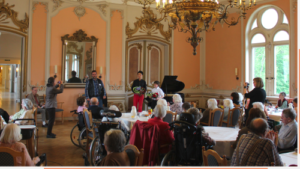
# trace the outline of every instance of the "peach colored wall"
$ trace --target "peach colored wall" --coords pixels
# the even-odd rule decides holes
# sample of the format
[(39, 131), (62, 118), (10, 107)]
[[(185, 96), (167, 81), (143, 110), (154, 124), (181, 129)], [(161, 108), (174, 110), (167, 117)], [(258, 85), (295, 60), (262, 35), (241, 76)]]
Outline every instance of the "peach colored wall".
[(112, 84), (116, 84), (118, 85), (122, 83), (122, 39), (123, 33), (122, 35), (123, 30), (122, 21), (122, 16), (120, 12), (114, 10), (113, 15), (111, 18), (110, 27), (110, 82), (108, 83)]
[(32, 22), (32, 33), (33, 31), (32, 38), (31, 61), (31, 84), (36, 85), (37, 83), (40, 85), (44, 85), (45, 83), (45, 61), (46, 41), (46, 36), (47, 14), (44, 5), (39, 4), (34, 7), (36, 8), (33, 13)]
[[(61, 69), (62, 61), (61, 57), (62, 53), (62, 46), (61, 37), (68, 33), (71, 37), (77, 30), (82, 29), (89, 37), (94, 36), (98, 39), (97, 48), (96, 69), (99, 74), (100, 66), (104, 67), (103, 68), (103, 73), (104, 75), (102, 79), (105, 83), (105, 78), (106, 68), (105, 64), (106, 60), (106, 22), (102, 19), (98, 13), (90, 9), (86, 8), (86, 14), (79, 20), (77, 16), (73, 13), (74, 7), (70, 7), (60, 11), (57, 15), (52, 18), (51, 36), (50, 71), (50, 75), (53, 76), (54, 70), (55, 65), (58, 65), (58, 77), (57, 79), (61, 80)], [(58, 101), (64, 102), (63, 107), (65, 112), (65, 116), (70, 116), (70, 111), (77, 108), (76, 99), (80, 93), (84, 93), (84, 88), (78, 89), (73, 89), (65, 89), (63, 94), (58, 94)]]
[[(229, 28), (225, 23), (222, 28), (221, 24), (217, 24), (215, 31), (211, 31), (206, 33), (206, 71), (205, 77), (206, 79), (206, 83), (213, 87), (213, 89), (230, 90), (240, 84), (240, 80), (236, 80), (235, 72), (235, 68), (238, 68), (240, 76), (241, 64), (241, 50), (242, 46), (241, 41), (241, 27), (240, 23), (237, 25)], [(231, 14), (229, 18), (233, 17), (237, 18), (238, 14)]]
[(173, 74), (178, 76), (177, 80), (181, 81), (185, 83), (185, 88), (187, 89), (200, 83), (200, 43), (197, 47), (197, 54), (193, 56), (193, 48), (190, 44), (186, 42), (186, 39), (191, 36), (189, 33), (178, 32), (177, 28), (175, 31), (174, 29), (174, 37), (173, 64)]

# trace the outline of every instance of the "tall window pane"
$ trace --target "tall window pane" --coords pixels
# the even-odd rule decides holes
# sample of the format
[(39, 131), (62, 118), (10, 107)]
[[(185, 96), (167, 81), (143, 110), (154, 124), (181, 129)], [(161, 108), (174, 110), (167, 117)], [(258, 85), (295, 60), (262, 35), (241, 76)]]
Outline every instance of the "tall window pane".
[(265, 83), (265, 65), (266, 67), (265, 60), (265, 47), (254, 47), (252, 51), (253, 59), (253, 78), (257, 77), (261, 77), (262, 78), (264, 83)]
[(289, 93), (289, 45), (281, 45), (279, 46), (275, 46), (275, 94), (279, 94), (281, 92)]

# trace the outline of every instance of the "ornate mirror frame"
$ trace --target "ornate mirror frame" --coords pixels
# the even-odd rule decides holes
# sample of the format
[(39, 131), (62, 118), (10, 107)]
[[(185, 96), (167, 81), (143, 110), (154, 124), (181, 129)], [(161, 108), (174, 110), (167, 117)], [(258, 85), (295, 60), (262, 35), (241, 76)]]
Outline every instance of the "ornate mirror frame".
[[(62, 43), (62, 72), (61, 76), (64, 83), (64, 86), (68, 88), (83, 88), (85, 87), (85, 83), (68, 83), (64, 82), (65, 70), (65, 61), (67, 49), (70, 46), (74, 47), (77, 52), (81, 53), (83, 49), (77, 49), (77, 45), (73, 42), (93, 42), (91, 50), (87, 51), (87, 53), (91, 54), (92, 60), (92, 69), (95, 70), (96, 68), (96, 52), (97, 54), (96, 48), (98, 40), (95, 36), (87, 37), (87, 34), (82, 30), (80, 29), (74, 33), (73, 36), (69, 37), (69, 34), (67, 34), (61, 37)], [(78, 53), (73, 53), (76, 54)]]

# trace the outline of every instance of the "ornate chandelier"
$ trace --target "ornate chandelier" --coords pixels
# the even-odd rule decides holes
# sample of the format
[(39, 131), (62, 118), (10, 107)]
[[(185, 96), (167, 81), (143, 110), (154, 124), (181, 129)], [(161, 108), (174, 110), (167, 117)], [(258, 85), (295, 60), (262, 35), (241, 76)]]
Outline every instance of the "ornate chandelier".
[[(256, 5), (256, 0), (228, 0), (228, 5), (219, 4), (218, 0), (155, 0), (134, 0), (138, 3), (144, 5), (143, 9), (145, 10), (145, 6), (156, 3), (156, 8), (162, 16), (160, 19), (157, 19), (158, 22), (168, 18), (169, 15), (172, 22), (168, 24), (170, 28), (175, 29), (177, 28), (179, 32), (190, 33), (191, 37), (188, 38), (187, 42), (191, 44), (194, 50), (193, 54), (196, 55), (196, 48), (202, 40), (200, 34), (202, 31), (215, 30), (215, 26), (218, 22), (222, 24), (224, 23), (230, 26), (237, 25), (241, 18), (245, 19), (246, 15), (246, 10), (250, 9)], [(228, 19), (229, 15), (228, 9), (235, 8), (241, 10), (241, 14), (237, 19), (233, 18), (229, 21)]]

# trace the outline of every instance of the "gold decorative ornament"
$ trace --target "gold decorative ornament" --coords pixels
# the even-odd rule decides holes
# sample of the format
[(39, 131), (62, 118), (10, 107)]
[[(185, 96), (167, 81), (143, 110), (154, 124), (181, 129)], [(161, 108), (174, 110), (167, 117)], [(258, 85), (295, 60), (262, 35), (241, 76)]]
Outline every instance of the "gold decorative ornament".
[(9, 5), (7, 2), (5, 5), (5, 0), (3, 0), (0, 4), (0, 24), (5, 24), (10, 23), (6, 20), (9, 18), (11, 19), (14, 24), (18, 27), (21, 32), (27, 33), (27, 30), (29, 26), (29, 18), (26, 12), (25, 15), (25, 19), (23, 20), (19, 20), (17, 19), (18, 13), (12, 9), (15, 5)]
[(169, 41), (172, 35), (172, 31), (169, 27), (168, 31), (163, 31), (164, 25), (160, 23), (159, 24), (160, 20), (158, 20), (156, 16), (150, 8), (150, 7), (143, 9), (143, 16), (139, 18), (137, 17), (136, 16), (137, 21), (134, 24), (135, 29), (131, 29), (129, 25), (129, 22), (127, 22), (126, 29), (126, 36), (127, 34), (128, 38), (132, 38), (133, 34), (135, 34), (140, 28), (140, 33), (145, 33), (149, 36), (153, 35), (151, 34), (156, 34), (156, 30), (160, 30), (159, 31), (164, 38), (168, 41)]
[(95, 47), (97, 44), (98, 40), (99, 39), (94, 36), (88, 37), (87, 38), (87, 34), (81, 29), (80, 30), (75, 32), (73, 35), (74, 36), (69, 37), (69, 34), (67, 34), (62, 37), (61, 38), (62, 42), (65, 43), (65, 41), (69, 41), (69, 40), (73, 41), (77, 41), (82, 42), (82, 41), (89, 42), (94, 42), (95, 40)]
[[(153, 22), (159, 22), (165, 19), (170, 19), (173, 24), (169, 24), (169, 28), (176, 29), (180, 32), (189, 32), (192, 36), (187, 39), (187, 42), (193, 46), (194, 50), (193, 54), (196, 55), (196, 48), (203, 39), (199, 36), (202, 31), (215, 30), (215, 26), (218, 22), (225, 23), (230, 26), (233, 26), (238, 24), (240, 17), (245, 19), (246, 15), (246, 10), (250, 9), (256, 5), (256, 0), (241, 0), (228, 0), (228, 5), (219, 4), (218, 0), (155, 0), (134, 0), (138, 3), (144, 5), (143, 9), (145, 10), (145, 6), (148, 6), (152, 4), (156, 3), (157, 9), (162, 16), (160, 19), (157, 19)], [(231, 21), (228, 20), (229, 15), (228, 8), (236, 8), (242, 11), (239, 17), (235, 21), (233, 17)], [(246, 1), (249, 3), (246, 5)]]

